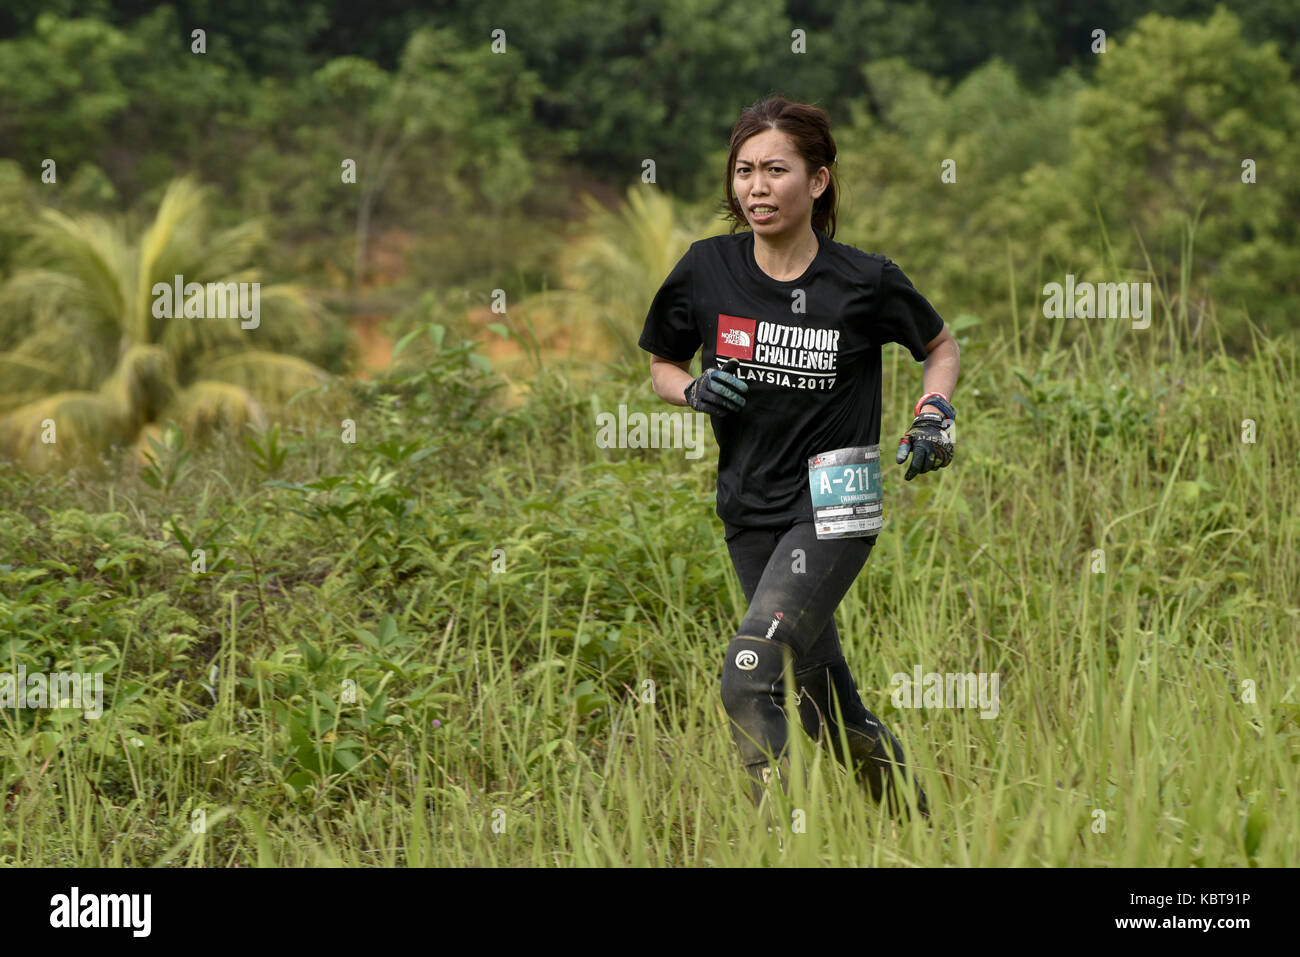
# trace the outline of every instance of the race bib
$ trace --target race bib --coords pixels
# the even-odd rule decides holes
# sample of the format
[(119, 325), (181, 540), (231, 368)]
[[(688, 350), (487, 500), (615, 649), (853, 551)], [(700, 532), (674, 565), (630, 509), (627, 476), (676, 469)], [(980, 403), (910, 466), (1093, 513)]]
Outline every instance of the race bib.
[(818, 454), (808, 460), (809, 480), (817, 539), (873, 536), (878, 534), (882, 525), (882, 500), (880, 478), (879, 445), (839, 449)]

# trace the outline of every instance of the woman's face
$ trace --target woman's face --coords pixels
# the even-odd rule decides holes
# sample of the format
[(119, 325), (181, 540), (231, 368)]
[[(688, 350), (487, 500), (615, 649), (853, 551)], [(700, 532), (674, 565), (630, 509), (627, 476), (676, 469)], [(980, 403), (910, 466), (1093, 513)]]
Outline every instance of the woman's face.
[[(805, 171), (805, 163), (786, 134), (774, 129), (768, 129), (749, 138), (739, 148), (733, 170), (733, 191), (755, 235), (771, 239), (797, 236), (810, 228), (813, 203), (829, 183), (829, 173), (823, 166), (810, 178)], [(756, 212), (754, 208), (763, 206), (776, 208)]]

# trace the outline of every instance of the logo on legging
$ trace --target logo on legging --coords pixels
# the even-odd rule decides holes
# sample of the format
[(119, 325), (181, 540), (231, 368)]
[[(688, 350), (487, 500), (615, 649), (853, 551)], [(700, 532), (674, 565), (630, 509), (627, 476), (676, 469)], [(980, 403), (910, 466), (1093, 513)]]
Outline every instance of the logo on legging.
[(766, 638), (770, 639), (774, 633), (783, 617), (783, 612), (777, 611), (765, 636)]
[(747, 649), (739, 652), (735, 659), (735, 664), (738, 669), (746, 671), (754, 670), (757, 666), (759, 658), (756, 652)]

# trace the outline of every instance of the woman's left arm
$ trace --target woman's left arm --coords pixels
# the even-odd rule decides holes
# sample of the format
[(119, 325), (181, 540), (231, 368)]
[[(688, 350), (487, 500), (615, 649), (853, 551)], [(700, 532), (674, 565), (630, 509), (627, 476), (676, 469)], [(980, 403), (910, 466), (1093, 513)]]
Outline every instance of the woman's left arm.
[[(923, 394), (931, 392), (939, 392), (951, 402), (954, 390), (958, 380), (960, 364), (960, 352), (956, 341), (946, 323), (941, 332), (930, 342), (926, 345), (927, 357), (924, 362), (923, 373)], [(920, 411), (943, 412), (937, 406), (926, 404)]]
[[(954, 446), (948, 413), (938, 406), (928, 403), (918, 410), (910, 428), (900, 441), (895, 460), (901, 466), (911, 454), (911, 462), (904, 477), (908, 482), (919, 474), (945, 467), (952, 461)], [(924, 364), (923, 395), (937, 391), (951, 404), (952, 393), (957, 382), (960, 361), (957, 343), (946, 326), (926, 347), (927, 355)]]

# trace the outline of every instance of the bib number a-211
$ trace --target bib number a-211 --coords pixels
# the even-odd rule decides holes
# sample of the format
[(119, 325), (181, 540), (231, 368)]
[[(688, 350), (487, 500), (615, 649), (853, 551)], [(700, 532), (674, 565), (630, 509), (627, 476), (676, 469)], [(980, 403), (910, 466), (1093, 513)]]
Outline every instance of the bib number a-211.
[(810, 489), (816, 534), (819, 539), (876, 536), (882, 527), (882, 504), (879, 445), (832, 450), (812, 456), (808, 461)]

